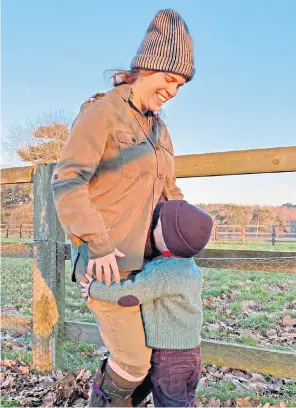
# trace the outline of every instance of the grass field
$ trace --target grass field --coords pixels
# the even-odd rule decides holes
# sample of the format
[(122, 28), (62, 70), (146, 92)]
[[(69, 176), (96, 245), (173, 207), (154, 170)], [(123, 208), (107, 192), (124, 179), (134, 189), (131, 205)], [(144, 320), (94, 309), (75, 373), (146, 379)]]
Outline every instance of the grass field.
[[(284, 335), (294, 329), (284, 324), (286, 318), (296, 318), (296, 275), (288, 274), (256, 272), (216, 269), (203, 269), (203, 287), (204, 321), (202, 336), (206, 339), (217, 339), (249, 345), (263, 346), (275, 349), (290, 350), (295, 350), (295, 344)], [(32, 315), (32, 259), (24, 259), (2, 258), (1, 289), (1, 304), (3, 312)], [(76, 343), (65, 340), (64, 344), (66, 369), (78, 371), (82, 368), (94, 370), (101, 352), (98, 347), (84, 343)], [(93, 318), (77, 290), (76, 285), (70, 282), (70, 262), (66, 261), (66, 319), (79, 322), (94, 322)], [(14, 338), (10, 333), (6, 333), (2, 339), (2, 358), (16, 359), (19, 355), (23, 361), (30, 363), (32, 359), (31, 342), (31, 334)], [(240, 391), (228, 380), (224, 378), (218, 382), (211, 379), (206, 387), (200, 389), (199, 394), (201, 398), (217, 398), (223, 401), (252, 394)], [(252, 397), (259, 396), (261, 402), (277, 403), (281, 400), (289, 401), (288, 406), (295, 406), (291, 401), (296, 400), (296, 384), (285, 385), (283, 396), (267, 396), (256, 392)], [(272, 250), (283, 251), (293, 251), (291, 244), (280, 243)], [(248, 249), (266, 250), (272, 246), (267, 243), (256, 243), (254, 248), (248, 245)], [(213, 246), (227, 248), (224, 242)], [(237, 249), (243, 248), (239, 243), (231, 247)]]
[[(295, 346), (290, 342), (280, 338), (283, 330), (283, 318), (288, 315), (296, 318), (296, 275), (288, 274), (256, 272), (216, 269), (203, 269), (203, 287), (204, 319), (203, 338), (232, 341), (252, 345), (269, 345), (276, 348), (290, 348)], [(2, 258), (2, 278), (1, 284), (2, 290), (1, 305), (6, 312), (32, 315), (32, 259), (16, 259)], [(70, 262), (66, 260), (66, 319), (74, 321), (95, 322), (85, 303), (82, 299), (75, 284), (70, 281)]]
[(234, 242), (216, 242), (218, 243), (209, 242), (206, 248), (217, 249), (231, 249), (256, 251), (258, 250), (267, 251), (290, 252), (296, 252), (296, 242), (278, 242), (273, 246), (271, 242), (246, 242), (244, 246), (242, 243), (233, 241)]

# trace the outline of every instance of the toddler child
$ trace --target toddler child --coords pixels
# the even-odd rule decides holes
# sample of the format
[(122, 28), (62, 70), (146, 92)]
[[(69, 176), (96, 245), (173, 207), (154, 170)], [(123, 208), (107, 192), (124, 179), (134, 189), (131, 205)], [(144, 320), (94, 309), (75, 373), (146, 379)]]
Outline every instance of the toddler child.
[(157, 250), (159, 255), (144, 266), (143, 270), (135, 275), (132, 280), (126, 280), (118, 284), (114, 283), (110, 286), (100, 283), (89, 275), (85, 275), (87, 282), (80, 281), (83, 297), (114, 303), (124, 307), (131, 307), (140, 304), (144, 326), (147, 346), (153, 348), (151, 375), (153, 399), (156, 407), (181, 407), (194, 406), (195, 392), (200, 376), (201, 357), (200, 352), (200, 335), (202, 324), (202, 306), (201, 297), (202, 277), (201, 272), (195, 263), (193, 257), (205, 247), (210, 237), (212, 228), (212, 220), (209, 214), (183, 200), (172, 200), (157, 205), (154, 211), (151, 229), (152, 247)]

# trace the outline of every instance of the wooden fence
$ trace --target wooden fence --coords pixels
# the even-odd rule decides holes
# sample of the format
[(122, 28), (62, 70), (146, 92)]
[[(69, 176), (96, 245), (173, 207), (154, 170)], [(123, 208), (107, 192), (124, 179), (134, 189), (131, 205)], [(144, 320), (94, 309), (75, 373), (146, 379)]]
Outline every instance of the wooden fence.
[[(237, 224), (235, 225), (229, 225), (215, 224), (213, 228), (211, 239), (215, 243), (220, 242), (224, 242), (239, 241), (243, 246), (247, 242), (270, 242), (273, 246), (277, 242), (296, 243), (296, 233), (288, 232), (282, 232), (283, 226), (271, 225), (272, 226), (260, 225), (250, 225), (242, 226)], [(289, 229), (288, 225), (286, 228)]]
[[(2, 251), (4, 256), (33, 256), (33, 317), (2, 315), (2, 328), (28, 332), (33, 325), (33, 364), (35, 369), (45, 371), (61, 367), (63, 362), (63, 342), (65, 338), (97, 344), (99, 337), (96, 325), (65, 321), (65, 259), (69, 259), (68, 245), (61, 245), (66, 239), (57, 217), (51, 192), (51, 176), (55, 165), (43, 165), (36, 168), (29, 167), (5, 169), (1, 170), (2, 184), (34, 182), (34, 244), (11, 245)], [(296, 147), (285, 147), (281, 148), (263, 149), (181, 156), (175, 158), (177, 177), (197, 177), (296, 171)], [(291, 351), (287, 352), (216, 341), (204, 340), (202, 346), (203, 362), (287, 377), (296, 378), (296, 354)], [(221, 258), (226, 258), (222, 268), (229, 269), (239, 268), (241, 258), (250, 258), (275, 257), (274, 253), (258, 251), (256, 252), (207, 249), (195, 260), (199, 265), (209, 267), (221, 267)], [(291, 253), (275, 253), (278, 261), (283, 257), (288, 260), (283, 265), (280, 261), (276, 270), (285, 273), (296, 273), (295, 263), (287, 258)], [(244, 265), (244, 270), (256, 270), (256, 263), (251, 262), (248, 267)]]
[(22, 239), (25, 238), (32, 238), (34, 235), (34, 228), (33, 224), (15, 224), (9, 223), (11, 224), (1, 224), (1, 237), (9, 238), (13, 237)]
[[(215, 224), (212, 233), (210, 240), (215, 243), (220, 242), (228, 242), (237, 241), (244, 245), (247, 242), (270, 242), (273, 246), (277, 242), (296, 243), (296, 233), (288, 232), (282, 232), (283, 226), (250, 225), (245, 226), (235, 225)], [(34, 224), (16, 224), (10, 223), (8, 224), (1, 224), (1, 237), (8, 238), (32, 238), (34, 235)], [(286, 230), (288, 230), (290, 226), (286, 226)]]

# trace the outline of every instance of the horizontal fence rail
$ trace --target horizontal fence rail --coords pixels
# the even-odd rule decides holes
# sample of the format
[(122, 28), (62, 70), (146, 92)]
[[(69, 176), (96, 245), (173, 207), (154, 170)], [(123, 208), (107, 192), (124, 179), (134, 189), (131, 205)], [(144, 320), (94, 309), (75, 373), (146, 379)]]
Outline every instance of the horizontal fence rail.
[[(210, 239), (215, 242), (224, 242), (239, 241), (244, 245), (246, 241), (251, 242), (260, 242), (262, 241), (275, 243), (278, 242), (296, 242), (296, 232), (287, 231), (292, 227), (288, 226), (285, 226), (287, 232), (280, 232), (284, 228), (281, 226), (263, 225), (258, 226), (247, 226), (220, 224), (215, 224)], [(6, 238), (13, 237), (25, 238), (26, 237), (33, 237), (34, 233), (34, 225), (26, 223), (21, 224), (7, 223), (3, 223), (1, 226), (1, 236)], [(250, 231), (250, 229), (256, 229), (257, 227), (258, 231)], [(266, 232), (267, 228), (269, 232)]]
[[(223, 249), (204, 249), (199, 255), (195, 257), (195, 261), (198, 266), (205, 268), (213, 268), (250, 271), (278, 272), (281, 273), (296, 273), (296, 251), (294, 257), (292, 252), (288, 252), (256, 251)], [(34, 243), (28, 243), (14, 244), (10, 243), (1, 243), (1, 251), (2, 257), (15, 258), (33, 258), (33, 251)], [(71, 260), (70, 245), (65, 245), (64, 260)]]
[[(290, 172), (296, 171), (296, 146), (287, 147), (233, 151), (175, 156), (175, 174), (177, 178), (216, 176), (229, 175), (254, 174), (267, 173)], [(2, 184), (21, 183), (30, 183), (34, 181), (35, 168), (29, 167), (20, 167), (5, 169), (1, 170)]]
[[(253, 371), (265, 374), (270, 374), (283, 377), (296, 378), (296, 353), (269, 349), (229, 343), (213, 340), (202, 340), (201, 348), (203, 364), (212, 364), (237, 369)], [(104, 346), (98, 331), (98, 327), (95, 324), (64, 321), (65, 331), (65, 338), (69, 340)], [(24, 317), (4, 315), (2, 318), (2, 325), (3, 329), (15, 330), (26, 333), (30, 328), (32, 324), (31, 318), (23, 316)]]
[(30, 237), (29, 238), (33, 237), (34, 233), (34, 228), (33, 224), (14, 224), (8, 223), (10, 224), (1, 224), (1, 236), (6, 238), (13, 237), (17, 237), (21, 239)]

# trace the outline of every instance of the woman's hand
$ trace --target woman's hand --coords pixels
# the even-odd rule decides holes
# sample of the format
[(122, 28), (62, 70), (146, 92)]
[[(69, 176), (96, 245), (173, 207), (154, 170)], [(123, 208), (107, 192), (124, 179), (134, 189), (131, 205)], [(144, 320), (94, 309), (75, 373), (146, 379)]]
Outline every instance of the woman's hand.
[(108, 287), (111, 282), (111, 272), (112, 274), (113, 282), (120, 283), (120, 275), (116, 259), (116, 257), (122, 258), (126, 255), (115, 249), (114, 252), (106, 256), (92, 260), (88, 261), (87, 272), (88, 276), (92, 276), (93, 268), (95, 264), (96, 270), (96, 278), (98, 282), (102, 282), (103, 279), (105, 283)]
[(89, 296), (89, 288), (91, 284), (94, 280), (91, 275), (87, 274), (85, 274), (84, 277), (86, 278), (86, 282), (84, 281), (80, 281), (81, 291), (83, 297), (87, 300)]

